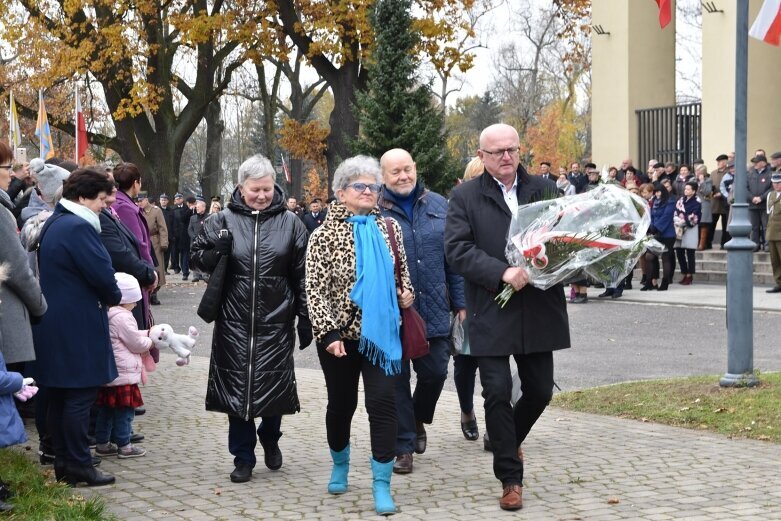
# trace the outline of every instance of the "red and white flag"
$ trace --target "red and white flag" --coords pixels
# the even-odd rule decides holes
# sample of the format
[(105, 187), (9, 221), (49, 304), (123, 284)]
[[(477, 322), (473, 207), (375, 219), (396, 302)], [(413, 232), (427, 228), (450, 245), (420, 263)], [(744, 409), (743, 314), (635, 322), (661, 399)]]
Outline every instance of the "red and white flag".
[(758, 15), (749, 32), (749, 35), (757, 39), (773, 45), (778, 46), (781, 42), (781, 0), (765, 0)]
[(655, 0), (659, 8), (659, 19), (660, 27), (663, 29), (669, 24), (672, 18), (671, 7), (671, 0)]
[(76, 103), (75, 112), (75, 124), (76, 130), (75, 134), (76, 142), (76, 159), (77, 165), (79, 161), (85, 154), (88, 147), (88, 140), (86, 126), (84, 117), (81, 105), (79, 91), (77, 85), (75, 92)]
[(290, 171), (286, 162), (283, 155), (281, 154), (280, 154), (282, 165), (282, 166), (286, 181), (288, 184), (292, 184), (292, 179)]

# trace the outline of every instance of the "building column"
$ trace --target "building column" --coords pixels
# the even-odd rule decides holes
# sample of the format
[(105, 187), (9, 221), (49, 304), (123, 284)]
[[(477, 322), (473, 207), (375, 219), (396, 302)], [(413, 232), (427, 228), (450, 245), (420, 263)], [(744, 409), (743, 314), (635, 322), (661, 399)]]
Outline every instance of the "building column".
[(636, 110), (675, 105), (675, 17), (665, 29), (659, 28), (658, 9), (653, 1), (640, 1), (592, 0), (592, 24), (610, 34), (600, 35), (592, 30), (592, 161), (598, 165), (616, 165), (628, 157), (632, 158), (636, 167), (644, 170), (647, 166), (638, 164), (638, 128)]
[[(703, 12), (702, 108), (702, 120), (703, 124), (702, 139), (703, 157), (710, 169), (715, 167), (715, 156), (734, 151), (735, 145), (735, 63), (736, 5), (734, 1), (719, 0), (714, 2), (717, 8), (723, 12), (711, 13)], [(781, 83), (781, 49), (749, 37), (748, 59), (747, 136), (747, 159), (751, 158), (756, 148), (764, 148), (768, 154), (781, 150), (781, 101), (778, 94)], [(762, 0), (749, 0), (749, 26), (753, 23), (762, 4)]]

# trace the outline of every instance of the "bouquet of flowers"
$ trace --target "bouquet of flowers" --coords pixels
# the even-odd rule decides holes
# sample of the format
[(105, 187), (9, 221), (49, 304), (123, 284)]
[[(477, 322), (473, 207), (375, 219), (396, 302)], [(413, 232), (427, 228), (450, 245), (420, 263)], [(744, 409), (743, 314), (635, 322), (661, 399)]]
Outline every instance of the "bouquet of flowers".
[[(644, 199), (614, 184), (601, 184), (592, 190), (581, 194), (544, 200), (520, 207), (511, 222), (505, 256), (512, 265), (525, 267), (529, 273), (530, 284), (541, 289), (547, 289), (558, 283), (587, 276), (612, 288), (632, 270), (641, 254), (648, 248), (663, 252), (664, 246), (646, 235), (650, 222), (649, 206)], [(511, 285), (507, 284), (496, 299), (503, 308), (515, 292)]]

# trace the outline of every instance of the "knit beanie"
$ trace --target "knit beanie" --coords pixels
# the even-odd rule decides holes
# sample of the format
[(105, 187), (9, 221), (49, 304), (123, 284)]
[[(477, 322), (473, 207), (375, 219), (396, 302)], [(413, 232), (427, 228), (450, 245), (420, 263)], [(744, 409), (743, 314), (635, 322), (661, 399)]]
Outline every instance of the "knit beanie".
[(122, 295), (120, 304), (136, 303), (142, 299), (142, 293), (138, 282), (135, 277), (126, 273), (119, 272), (114, 275)]
[(47, 203), (52, 204), (58, 189), (62, 187), (64, 182), (70, 175), (69, 171), (56, 165), (46, 164), (41, 158), (35, 158), (30, 161), (30, 170), (37, 181), (37, 185), (40, 191), (42, 199)]

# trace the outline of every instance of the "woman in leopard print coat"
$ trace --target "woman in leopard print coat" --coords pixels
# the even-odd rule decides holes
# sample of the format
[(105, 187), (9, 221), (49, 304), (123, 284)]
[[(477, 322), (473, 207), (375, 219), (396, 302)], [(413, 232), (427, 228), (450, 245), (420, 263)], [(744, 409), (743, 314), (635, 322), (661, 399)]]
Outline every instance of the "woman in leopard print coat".
[[(396, 417), (394, 374), (400, 370), (399, 308), (412, 306), (414, 296), (402, 241), (402, 230), (396, 221), (381, 219), (377, 204), (381, 183), (381, 169), (376, 159), (365, 156), (356, 156), (343, 162), (335, 172), (333, 187), (337, 200), (330, 205), (325, 222), (312, 234), (308, 247), (306, 265), (306, 287), (310, 316), (328, 392), (326, 419), (327, 435), (334, 465), (328, 488), (329, 493), (340, 494), (346, 492), (350, 448), (349, 444), (351, 420), (357, 405), (359, 376), (363, 377), (366, 408), (369, 416), (372, 454), (373, 488), (376, 512), (383, 514), (396, 512), (389, 486), (395, 453)], [(397, 288), (393, 280), (393, 252), (388, 236), (388, 225), (393, 227), (400, 257), (402, 288)]]

